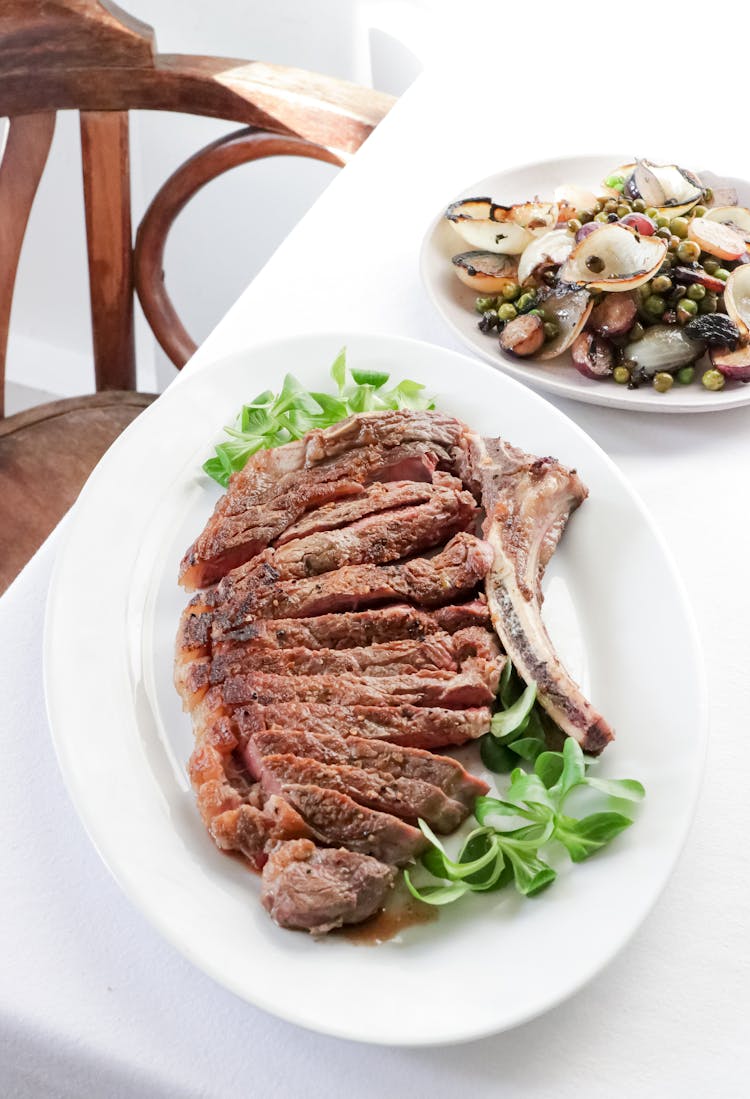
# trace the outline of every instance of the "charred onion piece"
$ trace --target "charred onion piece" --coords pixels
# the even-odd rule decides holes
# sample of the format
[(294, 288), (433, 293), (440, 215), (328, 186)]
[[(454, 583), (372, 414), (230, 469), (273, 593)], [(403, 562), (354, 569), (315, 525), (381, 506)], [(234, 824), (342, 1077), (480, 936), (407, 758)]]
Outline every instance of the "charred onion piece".
[(571, 355), (573, 363), (581, 374), (594, 380), (601, 380), (612, 374), (614, 367), (614, 359), (612, 346), (604, 339), (588, 331), (584, 331), (574, 341), (571, 348)]
[(715, 206), (708, 210), (705, 216), (707, 221), (715, 221), (728, 226), (740, 235), (746, 243), (750, 242), (750, 209), (735, 205)]
[(558, 266), (564, 262), (572, 250), (574, 243), (573, 235), (566, 229), (559, 229), (547, 233), (543, 236), (534, 240), (525, 248), (518, 265), (518, 281), (521, 285), (525, 285), (531, 280), (538, 279), (545, 269)]
[(493, 203), (488, 197), (460, 200), (450, 205), (445, 215), (465, 241), (475, 248), (510, 255), (520, 254), (536, 235), (547, 232), (556, 225), (558, 213), (557, 204), (545, 203), (524, 203), (508, 207)]
[(516, 281), (518, 272), (518, 263), (514, 257), (481, 250), (473, 250), (453, 256), (452, 261), (459, 279), (478, 293), (487, 294), (501, 293), (504, 287)]
[(696, 317), (683, 327), (683, 331), (692, 338), (702, 340), (711, 346), (719, 348), (733, 350), (737, 347), (740, 337), (740, 331), (731, 319), (723, 314), (718, 313), (703, 315)]
[(626, 345), (624, 352), (625, 358), (635, 363), (642, 374), (650, 377), (659, 372), (671, 372), (696, 361), (704, 353), (705, 345), (703, 341), (693, 339), (685, 333), (685, 329), (674, 326), (658, 325), (646, 329), (642, 338)]
[(544, 344), (544, 330), (542, 321), (538, 315), (522, 315), (507, 323), (503, 329), (499, 339), (500, 349), (520, 357), (527, 357), (536, 354)]
[(618, 223), (604, 225), (577, 244), (559, 271), (561, 281), (586, 285), (596, 289), (619, 292), (635, 289), (650, 279), (660, 267), (667, 251), (667, 242), (659, 237), (640, 237)]
[(554, 321), (558, 329), (557, 335), (547, 341), (539, 355), (540, 360), (553, 359), (567, 350), (584, 327), (593, 307), (593, 302), (587, 290), (563, 285), (557, 285), (540, 291), (537, 297), (537, 303), (547, 321)]
[(616, 295), (606, 295), (599, 304), (595, 306), (588, 320), (588, 327), (602, 337), (609, 337), (623, 335), (631, 329), (637, 317), (637, 302), (634, 294), (618, 294)]
[(689, 222), (688, 231), (688, 238), (698, 244), (702, 251), (723, 260), (730, 261), (739, 259), (746, 250), (745, 240), (739, 233), (726, 224), (701, 218), (694, 218)]
[(725, 287), (725, 283), (715, 277), (710, 275), (701, 267), (691, 268), (680, 266), (676, 266), (670, 269), (669, 275), (674, 281), (685, 284), (699, 284), (712, 293), (723, 294)]
[(710, 354), (712, 366), (728, 379), (745, 382), (750, 381), (750, 345), (741, 347), (736, 350), (715, 347), (711, 349)]
[(742, 265), (734, 269), (727, 280), (724, 291), (724, 302), (727, 312), (739, 331), (739, 335), (744, 343), (750, 336), (750, 266)]

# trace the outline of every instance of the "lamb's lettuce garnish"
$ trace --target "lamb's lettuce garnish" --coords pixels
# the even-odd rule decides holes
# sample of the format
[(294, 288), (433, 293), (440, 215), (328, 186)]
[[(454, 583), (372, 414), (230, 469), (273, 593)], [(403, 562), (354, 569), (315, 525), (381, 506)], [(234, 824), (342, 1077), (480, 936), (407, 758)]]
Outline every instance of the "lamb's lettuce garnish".
[(306, 390), (293, 375), (288, 373), (278, 396), (268, 389), (243, 407), (233, 426), (224, 428), (230, 440), (215, 447), (215, 455), (203, 464), (203, 471), (226, 488), (231, 474), (242, 469), (250, 457), (259, 450), (273, 448), (301, 438), (311, 429), (329, 427), (355, 413), (402, 408), (419, 410), (435, 408), (433, 399), (425, 395), (423, 385), (407, 379), (390, 388), (386, 388), (390, 375), (380, 371), (350, 370), (351, 381), (347, 377), (346, 349), (342, 348), (330, 370), (337, 391), (334, 395)]
[[(456, 859), (451, 859), (442, 844), (422, 819), (418, 825), (432, 846), (420, 860), (435, 880), (416, 886), (409, 871), (404, 874), (408, 890), (418, 899), (433, 905), (451, 903), (467, 893), (501, 889), (513, 880), (519, 893), (530, 897), (553, 883), (558, 874), (540, 855), (546, 845), (552, 851), (555, 844), (565, 849), (573, 862), (582, 862), (607, 844), (634, 821), (622, 803), (641, 801), (645, 793), (642, 784), (633, 779), (617, 780), (599, 779), (586, 773), (594, 761), (587, 759), (575, 739), (567, 738), (561, 751), (542, 751), (537, 755), (531, 772), (518, 767), (511, 772), (509, 785), (502, 798), (477, 797), (473, 812), (479, 826), (468, 835)], [(605, 799), (602, 809), (577, 818), (563, 812), (569, 795), (576, 789), (585, 789)], [(618, 806), (611, 808), (613, 798)]]

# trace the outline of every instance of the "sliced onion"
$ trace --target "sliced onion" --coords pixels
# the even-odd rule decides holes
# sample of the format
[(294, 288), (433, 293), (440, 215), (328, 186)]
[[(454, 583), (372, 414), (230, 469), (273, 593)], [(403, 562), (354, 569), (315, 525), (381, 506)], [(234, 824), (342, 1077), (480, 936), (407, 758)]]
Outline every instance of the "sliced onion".
[(525, 248), (518, 265), (518, 282), (524, 286), (539, 268), (558, 266), (564, 262), (574, 247), (574, 236), (566, 229), (553, 230), (534, 240)]
[(645, 160), (638, 160), (634, 168), (629, 193), (634, 197), (640, 196), (649, 206), (658, 210), (661, 215), (672, 218), (683, 215), (699, 202), (703, 194), (703, 185), (697, 177), (676, 165), (657, 165)]
[(724, 289), (724, 305), (729, 316), (739, 330), (741, 340), (745, 343), (750, 335), (750, 265), (741, 265), (734, 269), (727, 280)]
[(641, 338), (626, 345), (624, 352), (625, 358), (634, 361), (644, 374), (651, 376), (661, 371), (670, 372), (695, 362), (704, 352), (705, 344), (686, 335), (680, 327), (663, 325), (647, 328)]
[(598, 289), (615, 292), (631, 291), (649, 280), (659, 268), (667, 251), (667, 242), (659, 237), (641, 237), (617, 223), (612, 223), (591, 234), (577, 244), (560, 270), (559, 276), (562, 281), (585, 285)]
[(733, 205), (713, 207), (705, 213), (704, 219), (708, 221), (716, 221), (729, 227), (740, 235), (746, 243), (750, 241), (750, 208)]
[(495, 204), (488, 198), (472, 198), (451, 203), (445, 215), (463, 239), (475, 249), (513, 255), (520, 254), (535, 236), (548, 232), (557, 223), (558, 207), (551, 203), (525, 203), (508, 207)]
[(747, 249), (744, 238), (728, 225), (702, 218), (693, 218), (690, 222), (688, 228), (688, 238), (697, 243), (701, 250), (706, 252), (713, 256), (726, 261), (733, 261), (739, 259)]
[(594, 211), (598, 200), (594, 193), (582, 187), (575, 185), (566, 184), (557, 187), (554, 193), (554, 201), (560, 207), (568, 207), (577, 213), (585, 211)]
[(593, 302), (587, 290), (568, 286), (558, 286), (540, 291), (538, 298), (538, 305), (546, 319), (555, 322), (558, 326), (558, 335), (551, 340), (547, 341), (538, 356), (539, 360), (548, 360), (556, 357), (568, 349), (584, 327), (593, 307)]

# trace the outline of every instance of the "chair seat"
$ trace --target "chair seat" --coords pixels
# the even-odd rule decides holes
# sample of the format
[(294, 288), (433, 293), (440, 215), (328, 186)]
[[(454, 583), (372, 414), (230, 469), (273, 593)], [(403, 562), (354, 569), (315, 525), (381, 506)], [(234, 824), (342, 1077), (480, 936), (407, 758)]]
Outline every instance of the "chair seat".
[(93, 468), (115, 439), (136, 416), (157, 397), (153, 394), (110, 391), (54, 402), (33, 408), (0, 421), (0, 593), (6, 588), (73, 504)]

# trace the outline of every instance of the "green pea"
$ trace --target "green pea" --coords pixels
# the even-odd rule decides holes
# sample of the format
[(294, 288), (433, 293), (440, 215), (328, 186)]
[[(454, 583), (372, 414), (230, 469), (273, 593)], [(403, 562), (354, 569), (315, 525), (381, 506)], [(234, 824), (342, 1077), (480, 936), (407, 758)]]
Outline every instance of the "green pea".
[(673, 285), (671, 279), (665, 275), (657, 275), (651, 282), (652, 293), (661, 295), (670, 291)]
[(669, 229), (669, 218), (665, 218), (663, 214), (657, 214), (654, 220), (656, 223), (656, 229)]
[(725, 382), (725, 378), (717, 369), (709, 369), (702, 374), (702, 383), (705, 388), (712, 391), (717, 391), (723, 389)]
[(546, 321), (543, 326), (545, 337), (548, 340), (553, 340), (559, 333), (559, 325), (553, 321)]
[(644, 300), (643, 307), (647, 314), (653, 317), (660, 317), (664, 312), (666, 308), (666, 303), (663, 297), (652, 294)]
[(693, 300), (699, 303), (706, 295), (706, 290), (704, 286), (700, 284), (692, 284), (688, 287), (687, 294), (688, 298)]
[(700, 255), (700, 248), (698, 244), (692, 241), (684, 240), (679, 243), (677, 250), (677, 256), (681, 263), (691, 263), (697, 261)]
[(617, 213), (618, 217), (623, 217), (631, 212), (631, 207), (623, 203), (618, 205), (615, 212)]
[(697, 302), (687, 297), (682, 299), (681, 299), (677, 307), (678, 317), (681, 312), (689, 314), (691, 316), (697, 315), (698, 311), (698, 306)]
[(724, 282), (726, 282), (730, 275), (730, 271), (726, 269), (720, 267), (715, 273), (715, 277), (719, 279)]
[(652, 385), (657, 392), (664, 393), (671, 389), (674, 380), (671, 374), (664, 372), (658, 372), (654, 375)]
[(717, 312), (718, 302), (718, 298), (716, 294), (711, 293), (707, 293), (704, 299), (699, 304), (699, 312), (702, 314), (709, 314)]
[(660, 216), (658, 210), (653, 207), (648, 207), (645, 211), (646, 215), (650, 218), (655, 221)]
[(497, 311), (499, 319), (505, 322), (515, 319), (517, 315), (517, 309), (511, 302), (505, 302), (499, 306)]
[(685, 366), (678, 370), (675, 376), (678, 383), (684, 385), (690, 384), (693, 381), (695, 373), (695, 368), (691, 365), (689, 366)]
[(647, 211), (646, 202), (645, 204), (644, 200), (639, 198), (634, 200), (632, 204), (632, 208), (634, 212), (640, 212), (642, 213)]
[(670, 227), (673, 234), (681, 239), (685, 239), (687, 236), (689, 223), (685, 217), (678, 216), (672, 219), (670, 223)]
[(527, 311), (527, 316), (534, 316), (543, 317), (543, 313), (541, 309), (537, 308), (532, 308)]
[(600, 211), (595, 215), (593, 220), (606, 223), (608, 220), (608, 214), (604, 212)]
[(712, 188), (708, 187), (704, 189), (704, 201), (708, 204), (712, 203), (713, 196), (713, 192)]
[(618, 184), (624, 184), (623, 176), (613, 174), (607, 177), (605, 181), (605, 186), (612, 188), (616, 188)]
[(578, 218), (573, 218), (568, 220), (567, 225), (568, 230), (572, 233), (576, 233), (582, 226), (582, 221)]
[(512, 282), (513, 283), (508, 283), (503, 287), (502, 294), (502, 298), (507, 302), (516, 300), (521, 293), (521, 288), (518, 283)]
[(518, 299), (515, 307), (517, 311), (522, 313), (527, 311), (534, 306), (536, 299), (536, 294), (533, 292), (525, 292)]
[(717, 272), (721, 267), (720, 261), (713, 259), (704, 260), (703, 267), (707, 274), (715, 277)]
[(636, 321), (630, 330), (627, 337), (630, 342), (637, 341), (643, 337), (645, 331), (643, 325), (639, 322)]
[(707, 212), (707, 208), (702, 205), (697, 205), (692, 212), (693, 217), (704, 217)]
[(497, 298), (493, 297), (477, 297), (475, 301), (475, 309), (478, 314), (483, 314), (489, 310), (497, 308)]
[(621, 365), (615, 367), (613, 371), (613, 380), (619, 384), (627, 384), (630, 380), (630, 372), (627, 367)]

